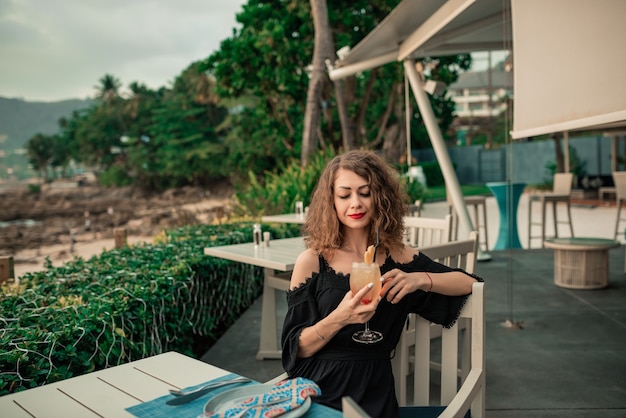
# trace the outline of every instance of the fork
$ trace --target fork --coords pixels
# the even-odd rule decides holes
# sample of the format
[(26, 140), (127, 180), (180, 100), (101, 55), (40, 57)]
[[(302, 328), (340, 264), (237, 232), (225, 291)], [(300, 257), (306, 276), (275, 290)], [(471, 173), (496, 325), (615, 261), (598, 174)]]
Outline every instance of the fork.
[(176, 397), (165, 402), (166, 404), (173, 405), (178, 405), (190, 402), (202, 396), (212, 390), (223, 386), (240, 383), (246, 383), (251, 381), (250, 379), (243, 377), (237, 377), (232, 379), (209, 383), (196, 389), (185, 391), (170, 389), (170, 393)]
[(178, 396), (182, 396), (187, 395), (201, 391), (210, 388), (219, 387), (228, 384), (241, 383), (245, 383), (250, 382), (249, 378), (244, 377), (236, 377), (231, 379), (214, 382), (214, 381), (195, 389), (186, 391), (171, 389), (169, 390), (172, 395)]

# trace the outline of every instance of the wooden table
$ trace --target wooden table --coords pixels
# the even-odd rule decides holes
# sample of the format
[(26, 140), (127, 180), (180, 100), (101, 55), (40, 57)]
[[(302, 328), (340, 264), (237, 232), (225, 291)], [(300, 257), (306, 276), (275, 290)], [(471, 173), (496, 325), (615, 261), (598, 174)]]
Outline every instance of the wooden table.
[[(20, 392), (0, 397), (0, 416), (13, 418), (52, 417), (72, 418), (99, 417), (134, 417), (124, 409), (167, 395), (169, 389), (179, 389), (200, 384), (204, 382), (230, 374), (230, 372), (176, 352), (169, 352), (155, 356)], [(332, 417), (341, 417), (341, 412), (315, 404), (304, 416), (311, 417), (322, 415)]]
[(256, 355), (257, 359), (280, 359), (281, 351), (279, 347), (277, 330), (278, 326), (276, 306), (276, 290), (286, 291), (289, 287), (291, 273), (298, 255), (305, 249), (302, 237), (272, 240), (269, 247), (265, 247), (263, 243), (256, 248), (253, 243), (236, 244), (224, 246), (206, 247), (203, 254), (229, 260), (264, 267), (264, 280), (262, 304), (262, 311), (259, 350)]
[(616, 195), (616, 187), (599, 187), (598, 192), (598, 196), (600, 200), (603, 200), (607, 194), (612, 195)]
[(554, 264), (554, 281), (556, 286), (575, 289), (596, 289), (606, 287), (608, 283), (608, 250), (620, 246), (620, 242), (614, 240), (599, 238), (571, 237), (569, 238), (552, 238), (544, 241), (544, 247), (555, 249)]

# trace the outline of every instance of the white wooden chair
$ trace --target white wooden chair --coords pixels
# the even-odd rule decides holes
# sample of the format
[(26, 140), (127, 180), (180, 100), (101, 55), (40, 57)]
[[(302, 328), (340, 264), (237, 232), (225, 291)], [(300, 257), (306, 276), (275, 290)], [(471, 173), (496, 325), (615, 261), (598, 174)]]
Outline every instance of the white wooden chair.
[[(416, 322), (416, 331), (415, 335), (416, 353), (414, 379), (413, 407), (407, 408), (400, 416), (432, 416), (461, 418), (470, 410), (472, 418), (485, 418), (485, 412), (485, 312), (484, 283), (476, 281), (473, 285), (472, 292), (461, 312), (460, 319), (468, 322), (468, 329), (471, 333), (469, 340), (471, 345), (469, 353), (459, 353), (463, 344), (459, 344), (460, 322), (456, 323), (451, 329), (441, 329), (442, 338), (435, 340), (429, 339), (433, 326), (428, 321), (418, 318)], [(431, 343), (439, 343), (441, 347), (441, 368), (440, 379), (431, 373)], [(460, 358), (465, 361), (466, 354), (469, 359), (468, 373), (459, 380), (458, 371)], [(432, 383), (441, 381), (439, 396), (432, 396), (430, 392), (432, 386), (437, 385)], [(435, 414), (420, 414), (434, 410)]]
[(474, 273), (477, 259), (478, 234), (477, 231), (472, 231), (466, 240), (453, 241), (420, 248), (419, 250), (435, 261), (453, 268), (460, 268), (469, 273)]
[[(459, 380), (458, 374), (459, 344), (459, 322), (451, 328), (441, 330), (442, 339), (435, 340), (441, 345), (441, 370), (439, 379), (431, 373), (431, 348), (432, 341), (429, 337), (433, 328), (432, 324), (421, 318), (417, 318), (416, 325), (415, 342), (417, 350), (413, 387), (414, 385), (413, 405), (401, 407), (400, 418), (419, 417), (462, 418), (469, 412), (472, 418), (485, 418), (485, 387), (486, 383), (485, 360), (485, 313), (484, 282), (475, 282), (472, 291), (458, 319), (466, 321), (469, 325), (471, 345), (468, 361), (469, 365), (468, 373)], [(368, 414), (361, 409), (351, 398), (345, 396), (342, 400), (343, 416), (347, 418), (369, 418)], [(431, 388), (439, 383), (440, 395), (431, 396)]]
[[(408, 386), (407, 378), (411, 373), (411, 367), (416, 359), (412, 352), (418, 349), (415, 345), (417, 329), (416, 324), (422, 319), (417, 315), (411, 314), (397, 346), (395, 356), (392, 362), (396, 384), (396, 392), (400, 406), (407, 405), (407, 391)], [(467, 240), (449, 242), (434, 246), (421, 248), (422, 252), (434, 260), (451, 267), (461, 268), (471, 274), (475, 271), (478, 242), (478, 234), (473, 230)], [(469, 373), (469, 339), (462, 339), (462, 350), (464, 357), (459, 374), (464, 377)], [(433, 325), (428, 340), (434, 340), (441, 336), (442, 327)], [(465, 332), (468, 328), (468, 322), (460, 318), (457, 328)], [(433, 362), (432, 366), (435, 370), (441, 368), (440, 364)]]
[(345, 418), (371, 418), (369, 414), (367, 414), (351, 397), (347, 396), (342, 398), (342, 412), (344, 413), (341, 415)]
[[(405, 242), (413, 247), (420, 248), (447, 243), (450, 241), (452, 234), (452, 225), (453, 219), (452, 215), (448, 214), (443, 218), (434, 218), (405, 216), (403, 220), (405, 228)], [(411, 338), (403, 338), (398, 345), (397, 350), (404, 354), (409, 352), (412, 347)], [(407, 318), (407, 328), (404, 333), (411, 334), (414, 330), (414, 314), (409, 314)], [(400, 372), (406, 377), (409, 373), (408, 363), (406, 368), (402, 368)]]
[(405, 216), (403, 220), (405, 229), (405, 242), (411, 246), (419, 248), (449, 242), (451, 238), (452, 228), (452, 215), (447, 215), (443, 218), (433, 218), (409, 216)]

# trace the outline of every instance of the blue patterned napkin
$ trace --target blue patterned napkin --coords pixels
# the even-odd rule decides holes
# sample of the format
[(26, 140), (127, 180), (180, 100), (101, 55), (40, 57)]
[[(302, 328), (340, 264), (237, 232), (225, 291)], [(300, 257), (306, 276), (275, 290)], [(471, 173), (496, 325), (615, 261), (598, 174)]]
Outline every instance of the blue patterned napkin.
[[(182, 418), (195, 418), (203, 412), (204, 406), (209, 400), (218, 394), (237, 387), (241, 387), (245, 384), (235, 384), (217, 388), (207, 394), (186, 404), (178, 405), (167, 405), (166, 402), (174, 397), (174, 395), (168, 394), (147, 402), (126, 408), (126, 411), (137, 417), (144, 418), (169, 418), (173, 417)], [(183, 390), (189, 390), (197, 388), (210, 382), (215, 382), (232, 379), (239, 376), (231, 373), (222, 377), (214, 379), (210, 381), (186, 388)], [(255, 381), (244, 385), (257, 384)]]
[[(311, 380), (299, 377), (284, 380), (275, 384), (268, 392), (253, 396), (228, 409), (222, 413), (210, 412), (206, 412), (199, 417), (214, 418), (229, 418), (235, 416), (242, 411), (246, 411), (243, 417), (249, 418), (258, 417), (277, 417), (299, 407), (305, 402), (308, 397), (321, 395), (321, 391), (318, 385)], [(285, 401), (267, 406), (262, 406), (262, 404), (279, 399), (285, 399)]]

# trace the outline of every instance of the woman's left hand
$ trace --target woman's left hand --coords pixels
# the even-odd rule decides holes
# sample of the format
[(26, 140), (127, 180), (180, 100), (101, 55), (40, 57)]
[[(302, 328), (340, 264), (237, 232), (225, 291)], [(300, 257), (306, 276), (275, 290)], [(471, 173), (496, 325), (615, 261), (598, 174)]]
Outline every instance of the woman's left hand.
[(419, 289), (419, 279), (417, 278), (415, 273), (407, 273), (397, 269), (393, 269), (382, 276), (384, 280), (381, 292), (381, 296), (391, 303), (397, 303), (406, 295)]

